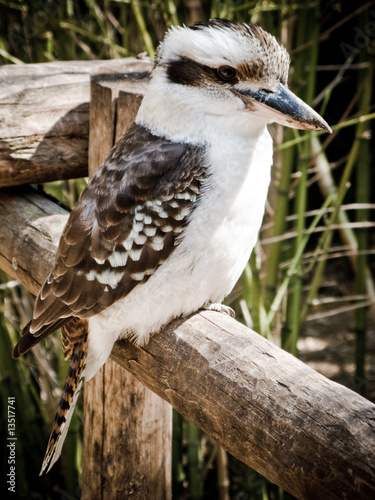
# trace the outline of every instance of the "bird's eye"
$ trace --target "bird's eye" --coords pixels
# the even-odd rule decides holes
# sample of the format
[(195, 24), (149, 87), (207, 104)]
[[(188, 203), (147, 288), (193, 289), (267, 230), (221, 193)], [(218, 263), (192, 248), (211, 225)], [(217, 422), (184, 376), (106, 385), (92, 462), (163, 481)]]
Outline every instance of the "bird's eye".
[(237, 73), (236, 69), (230, 66), (222, 66), (218, 68), (217, 72), (219, 77), (224, 81), (230, 81), (234, 79), (237, 75)]

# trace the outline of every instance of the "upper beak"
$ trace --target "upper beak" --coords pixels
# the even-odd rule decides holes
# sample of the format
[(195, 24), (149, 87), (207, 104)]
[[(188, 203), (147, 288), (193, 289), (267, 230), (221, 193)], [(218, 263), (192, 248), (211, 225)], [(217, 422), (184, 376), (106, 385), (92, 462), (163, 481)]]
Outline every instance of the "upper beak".
[(294, 128), (306, 130), (314, 130), (323, 129), (332, 134), (332, 130), (323, 118), (286, 87), (280, 83), (275, 91), (268, 91), (260, 89), (256, 90), (243, 90), (236, 88), (232, 89), (243, 101), (248, 109), (269, 121), (272, 121)]

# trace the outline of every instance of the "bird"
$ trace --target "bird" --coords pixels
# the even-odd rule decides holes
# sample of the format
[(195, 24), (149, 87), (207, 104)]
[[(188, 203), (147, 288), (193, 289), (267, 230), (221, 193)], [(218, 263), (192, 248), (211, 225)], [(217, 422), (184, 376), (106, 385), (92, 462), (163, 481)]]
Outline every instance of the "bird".
[(91, 179), (73, 208), (59, 242), (54, 266), (37, 296), (32, 319), (26, 326), (12, 356), (18, 358), (51, 333), (61, 328), (64, 355), (71, 360), (65, 387), (56, 415), (40, 474), (48, 472), (59, 456), (83, 381), (92, 378), (109, 357), (115, 341), (127, 337), (140, 346), (172, 320), (205, 309), (233, 314), (222, 302), (233, 289), (248, 261), (260, 229), (270, 180), (273, 146), (267, 125), (272, 122), (299, 129), (332, 131), (325, 120), (291, 91), (287, 86), (290, 58), (286, 49), (271, 35), (258, 26), (224, 19), (213, 19), (191, 26), (171, 26), (159, 46), (149, 84), (134, 122), (119, 140), (99, 170)]

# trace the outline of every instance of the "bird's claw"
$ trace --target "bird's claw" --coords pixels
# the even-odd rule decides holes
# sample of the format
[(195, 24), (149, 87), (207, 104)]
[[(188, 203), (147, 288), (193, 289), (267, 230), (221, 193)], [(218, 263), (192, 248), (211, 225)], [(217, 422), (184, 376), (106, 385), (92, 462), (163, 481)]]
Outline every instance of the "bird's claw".
[(220, 303), (211, 303), (211, 302), (205, 305), (204, 305), (202, 309), (207, 310), (215, 311), (223, 313), (233, 318), (235, 318), (235, 314), (234, 310), (230, 307)]

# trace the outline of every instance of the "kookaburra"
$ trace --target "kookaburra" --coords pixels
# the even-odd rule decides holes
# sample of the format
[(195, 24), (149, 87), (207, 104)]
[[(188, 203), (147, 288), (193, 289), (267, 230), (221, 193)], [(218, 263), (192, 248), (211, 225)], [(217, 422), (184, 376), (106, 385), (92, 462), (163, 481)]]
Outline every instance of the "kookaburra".
[(33, 317), (14, 350), (14, 357), (19, 357), (52, 332), (61, 327), (65, 354), (71, 358), (71, 365), (41, 471), (49, 470), (59, 456), (82, 381), (90, 379), (107, 360), (116, 341), (127, 336), (141, 345), (174, 318), (205, 308), (222, 310), (221, 302), (239, 279), (256, 241), (263, 215), (269, 182), (272, 159), (272, 142), (266, 126), (271, 122), (302, 129), (331, 131), (327, 123), (287, 88), (289, 56), (273, 37), (257, 26), (216, 19), (189, 27), (171, 27), (159, 47), (151, 79), (134, 123), (118, 142), (100, 169), (93, 177), (72, 210), (58, 247), (55, 265), (37, 297)]

